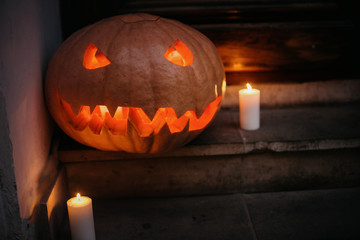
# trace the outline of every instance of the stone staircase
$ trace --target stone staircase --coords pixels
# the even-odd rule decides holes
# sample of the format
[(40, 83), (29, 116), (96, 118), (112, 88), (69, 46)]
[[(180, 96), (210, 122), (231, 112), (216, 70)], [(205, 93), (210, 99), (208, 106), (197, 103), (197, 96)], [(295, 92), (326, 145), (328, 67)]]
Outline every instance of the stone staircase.
[(92, 149), (63, 149), (59, 151), (59, 159), (66, 169), (69, 192), (73, 195), (79, 191), (97, 198), (167, 196), (217, 194), (242, 192), (277, 191), (352, 186), (360, 184), (360, 127), (360, 104), (342, 104), (331, 106), (321, 106), (262, 109), (261, 114), (261, 128), (256, 131), (244, 131), (239, 128), (237, 109), (222, 109), (211, 127), (187, 146), (169, 153), (153, 155), (129, 154), (118, 152), (103, 152)]
[[(258, 239), (359, 239), (360, 233), (339, 235), (334, 229), (340, 228), (352, 230), (355, 221), (360, 215), (350, 212), (359, 208), (332, 208), (324, 199), (328, 197), (331, 201), (332, 206), (356, 204), (359, 194), (360, 176), (360, 82), (356, 62), (359, 51), (355, 31), (356, 27), (337, 1), (320, 0), (312, 3), (303, 0), (281, 1), (260, 0), (256, 1), (229, 0), (167, 1), (133, 0), (126, 3), (116, 13), (146, 12), (180, 20), (200, 30), (214, 42), (223, 60), (229, 85), (220, 111), (212, 125), (193, 141), (182, 148), (168, 153), (148, 155), (100, 151), (80, 145), (61, 133), (57, 134), (53, 154), (59, 163), (58, 172), (41, 201), (39, 216), (43, 239), (69, 239), (65, 200), (79, 192), (94, 199), (95, 222), (98, 239), (235, 239)], [(238, 111), (238, 91), (248, 81), (261, 92), (261, 128), (256, 131), (244, 131), (239, 128)], [(345, 212), (352, 216), (349, 220), (351, 228), (339, 223), (327, 213), (333, 211), (342, 221)], [(309, 227), (307, 232), (295, 226), (306, 224), (301, 219), (301, 211), (304, 207), (307, 216), (306, 220), (318, 225)], [(71, 7), (67, 12), (84, 20), (88, 11), (84, 11), (85, 3), (79, 11)], [(64, 28), (70, 33), (75, 25), (71, 20)], [(273, 225), (272, 218), (277, 218), (288, 230), (282, 229), (282, 225)], [(318, 234), (317, 229), (330, 231), (330, 235)], [(296, 218), (296, 222), (286, 225), (289, 218)], [(305, 195), (298, 196), (295, 191), (306, 191)], [(306, 209), (302, 203), (315, 203)], [(322, 226), (327, 218), (334, 222)], [(280, 215), (284, 212), (295, 213), (291, 215)], [(179, 225), (169, 227), (173, 221)], [(285, 208), (290, 204), (294, 209)]]
[[(40, 215), (45, 215), (44, 224), (52, 235), (56, 233), (63, 222), (66, 211), (65, 201), (78, 192), (100, 201), (135, 198), (202, 196), (246, 193), (290, 191), (356, 187), (360, 187), (360, 118), (359, 87), (358, 80), (335, 80), (324, 82), (315, 82), (300, 84), (306, 89), (304, 85), (325, 84), (328, 91), (319, 91), (305, 102), (299, 96), (284, 104), (279, 104), (291, 95), (280, 93), (302, 88), (294, 84), (267, 84), (259, 86), (263, 99), (272, 99), (261, 105), (261, 128), (255, 131), (245, 131), (239, 128), (238, 111), (235, 98), (239, 86), (234, 85), (229, 87), (222, 109), (210, 127), (193, 141), (182, 148), (166, 153), (149, 155), (143, 154), (132, 154), (121, 152), (105, 152), (82, 146), (62, 134), (56, 156), (61, 164), (57, 179), (42, 200)], [(276, 97), (270, 98), (269, 93), (281, 89)], [(331, 91), (340, 85), (347, 91)]]

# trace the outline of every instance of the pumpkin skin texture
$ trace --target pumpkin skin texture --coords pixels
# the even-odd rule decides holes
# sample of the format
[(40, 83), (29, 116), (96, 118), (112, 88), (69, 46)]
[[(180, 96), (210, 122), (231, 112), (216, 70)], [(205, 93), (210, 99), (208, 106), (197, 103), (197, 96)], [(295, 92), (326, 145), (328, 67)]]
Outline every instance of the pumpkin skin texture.
[[(193, 139), (211, 122), (219, 108), (225, 88), (225, 75), (222, 63), (215, 47), (210, 40), (196, 30), (177, 21), (146, 14), (130, 14), (108, 18), (79, 30), (69, 37), (59, 48), (50, 61), (45, 83), (45, 94), (49, 111), (62, 130), (71, 137), (81, 143), (102, 150), (141, 153), (151, 153), (167, 151), (185, 144)], [(170, 51), (170, 57), (166, 56)]]

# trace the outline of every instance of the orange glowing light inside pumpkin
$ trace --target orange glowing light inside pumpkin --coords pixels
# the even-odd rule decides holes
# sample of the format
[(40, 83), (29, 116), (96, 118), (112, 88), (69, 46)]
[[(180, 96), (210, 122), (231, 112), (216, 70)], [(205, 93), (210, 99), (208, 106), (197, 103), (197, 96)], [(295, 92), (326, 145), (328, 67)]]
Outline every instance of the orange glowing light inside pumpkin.
[(87, 69), (95, 69), (103, 67), (108, 65), (112, 62), (100, 51), (98, 53), (98, 49), (94, 44), (90, 43), (86, 49), (83, 56), (83, 66)]
[(193, 61), (193, 57), (192, 53), (188, 47), (182, 41), (178, 40), (171, 45), (165, 53), (164, 56), (167, 60), (174, 64), (179, 65), (185, 67), (185, 66), (189, 66)]
[(156, 134), (167, 124), (169, 130), (172, 134), (175, 133), (182, 132), (188, 124), (188, 131), (194, 131), (202, 129), (207, 125), (208, 125), (214, 116), (221, 100), (221, 95), (214, 100), (214, 101), (209, 104), (201, 116), (197, 118), (195, 111), (191, 110), (185, 112), (181, 117), (177, 117), (174, 109), (170, 107), (163, 108), (159, 108), (155, 114), (152, 121), (141, 108), (131, 107), (118, 107), (114, 115), (111, 116), (106, 105), (97, 105), (94, 109), (92, 113), (90, 113), (90, 106), (81, 106), (79, 113), (75, 115), (72, 110), (70, 104), (60, 98), (59, 99), (62, 110), (66, 119), (71, 125), (76, 130), (82, 131), (88, 126), (94, 134), (100, 134), (103, 129), (105, 129), (115, 135), (119, 135), (126, 136), (129, 122), (134, 126), (139, 136), (144, 137), (150, 136), (152, 133)]

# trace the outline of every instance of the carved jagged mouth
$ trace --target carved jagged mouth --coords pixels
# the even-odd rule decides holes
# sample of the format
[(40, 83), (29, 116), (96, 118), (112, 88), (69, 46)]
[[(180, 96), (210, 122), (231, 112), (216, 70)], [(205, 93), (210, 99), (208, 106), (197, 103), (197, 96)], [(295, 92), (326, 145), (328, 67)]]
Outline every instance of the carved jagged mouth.
[(209, 104), (201, 116), (197, 118), (195, 111), (191, 110), (186, 111), (181, 117), (177, 117), (173, 108), (169, 107), (163, 108), (159, 108), (155, 114), (152, 121), (141, 108), (131, 107), (123, 107), (119, 106), (112, 117), (105, 105), (97, 105), (91, 113), (89, 106), (81, 106), (78, 115), (74, 114), (70, 105), (63, 99), (59, 98), (59, 102), (63, 113), (66, 120), (71, 124), (72, 128), (78, 131), (83, 131), (88, 127), (95, 134), (99, 135), (102, 131), (106, 130), (112, 134), (126, 136), (128, 127), (130, 123), (134, 126), (139, 136), (144, 137), (150, 136), (152, 134), (157, 134), (166, 124), (171, 134), (181, 132), (188, 126), (188, 131), (194, 131), (202, 129), (207, 125), (208, 125), (214, 116), (221, 100), (221, 95), (214, 100), (214, 101)]

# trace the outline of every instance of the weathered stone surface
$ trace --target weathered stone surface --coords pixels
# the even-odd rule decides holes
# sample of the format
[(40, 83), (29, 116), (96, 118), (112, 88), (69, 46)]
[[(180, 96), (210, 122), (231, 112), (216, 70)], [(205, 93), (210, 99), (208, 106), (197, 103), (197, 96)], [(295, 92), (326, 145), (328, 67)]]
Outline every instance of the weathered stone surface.
[(254, 150), (267, 150), (280, 152), (287, 151), (296, 151), (330, 149), (338, 149), (352, 147), (360, 147), (360, 110), (360, 105), (355, 105), (349, 104), (347, 105), (312, 107), (282, 108), (276, 109), (264, 109), (261, 113), (261, 128), (257, 131), (246, 131), (240, 130), (245, 144), (248, 148), (246, 152), (250, 152), (252, 146)]
[[(242, 194), (211, 196), (167, 198), (119, 199), (104, 200), (93, 199), (94, 219), (97, 240), (128, 239), (180, 239), (224, 239), (263, 240), (270, 239), (287, 240), (292, 239), (296, 240), (309, 239), (360, 239), (360, 231), (357, 221), (360, 217), (360, 188), (350, 188), (348, 189), (338, 189), (307, 191), (277, 192), (254, 194)], [(71, 238), (68, 223), (66, 220), (57, 239), (63, 240)]]
[[(360, 102), (360, 97), (359, 93), (360, 89), (360, 81), (357, 79), (341, 79), (343, 80), (320, 81), (300, 83), (278, 83), (274, 82), (254, 84), (250, 82), (253, 86), (261, 91), (261, 106), (266, 107), (275, 107), (292, 106), (308, 104), (326, 104), (339, 103)], [(246, 80), (245, 78), (242, 85), (231, 85), (227, 87), (225, 98), (224, 97), (223, 107), (230, 108), (238, 108), (239, 101), (238, 92), (241, 89), (246, 88)]]
[(60, 170), (53, 170), (56, 177), (48, 179), (49, 183), (46, 190), (44, 188), (40, 197), (38, 206), (36, 207), (32, 216), (31, 221), (34, 226), (34, 239), (47, 239), (56, 240), (56, 235), (60, 228), (66, 220), (66, 202), (69, 197), (68, 193), (67, 184), (67, 180), (65, 174), (65, 169), (61, 168)]
[(20, 239), (24, 237), (21, 227), (21, 223), (19, 207), (19, 203), (17, 197), (17, 191), (15, 178), (15, 174), (13, 162), (13, 149), (11, 141), (9, 135), (9, 128), (5, 104), (5, 99), (3, 95), (2, 89), (0, 89), (0, 157), (1, 155), (0, 164), (0, 239), (9, 239), (14, 238)]
[(253, 239), (249, 225), (248, 218), (243, 203), (243, 197), (240, 195), (229, 195), (225, 196), (194, 197), (182, 198), (146, 199), (118, 200), (102, 200), (94, 201), (94, 211), (96, 234), (97, 240), (127, 239), (131, 240), (136, 239), (197, 239), (236, 239), (251, 240)]
[(97, 198), (132, 197), (167, 196), (197, 195), (268, 191), (278, 191), (302, 189), (315, 189), (327, 187), (339, 187), (360, 186), (360, 163), (359, 159), (360, 149), (345, 149), (341, 150), (311, 151), (275, 153), (258, 153), (243, 155), (217, 156), (147, 159), (78, 163), (66, 163), (68, 183), (70, 194), (74, 195), (78, 192)]
[(296, 240), (309, 239), (307, 240), (324, 239), (360, 239), (359, 219), (360, 217), (360, 188), (354, 188), (352, 189), (324, 190), (320, 191), (286, 192), (255, 194), (246, 194), (245, 197), (254, 228), (258, 239), (266, 240), (268, 239), (287, 240), (291, 239)]

